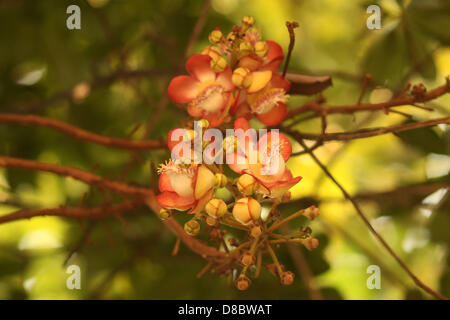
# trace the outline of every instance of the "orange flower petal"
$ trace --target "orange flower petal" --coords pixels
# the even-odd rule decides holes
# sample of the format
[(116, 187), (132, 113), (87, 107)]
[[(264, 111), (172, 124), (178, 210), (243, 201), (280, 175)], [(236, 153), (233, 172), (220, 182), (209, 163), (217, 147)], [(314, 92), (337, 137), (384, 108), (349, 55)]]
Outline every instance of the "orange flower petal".
[(190, 74), (201, 82), (212, 81), (216, 79), (216, 74), (210, 65), (211, 57), (207, 55), (194, 54), (186, 61), (186, 69)]
[(264, 70), (266, 71), (256, 71), (252, 73), (253, 78), (253, 82), (247, 90), (248, 93), (254, 93), (261, 90), (262, 89), (269, 83), (272, 77), (272, 71), (268, 70)]
[(169, 85), (168, 90), (168, 95), (171, 100), (175, 103), (182, 104), (187, 103), (193, 100), (196, 96), (201, 84), (197, 80), (192, 77), (183, 75), (184, 76), (178, 76), (172, 79)]
[(167, 191), (162, 193), (157, 196), (157, 201), (159, 204), (161, 206), (168, 209), (175, 209), (181, 211), (187, 210), (188, 209), (192, 207), (195, 203), (195, 199), (192, 197), (183, 197), (178, 195), (177, 193)]
[(256, 114), (256, 117), (267, 126), (273, 126), (278, 124), (283, 121), (286, 116), (287, 112), (287, 108), (285, 104), (280, 102), (277, 105), (267, 112), (262, 114)]

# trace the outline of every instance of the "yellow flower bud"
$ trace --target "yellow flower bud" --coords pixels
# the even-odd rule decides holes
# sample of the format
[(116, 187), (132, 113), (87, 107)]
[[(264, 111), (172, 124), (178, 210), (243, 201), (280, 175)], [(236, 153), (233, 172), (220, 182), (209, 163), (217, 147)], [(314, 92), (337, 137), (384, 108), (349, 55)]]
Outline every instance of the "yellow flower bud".
[(164, 208), (161, 208), (159, 214), (159, 216), (161, 220), (165, 220), (169, 218), (170, 216), (170, 211)]
[(188, 142), (194, 140), (194, 139), (196, 136), (196, 132), (194, 130), (190, 129), (188, 130), (186, 130), (183, 135), (183, 141)]
[(236, 149), (237, 145), (237, 141), (236, 137), (232, 136), (227, 136), (223, 141), (223, 147), (225, 152), (228, 153), (233, 153)]
[(206, 218), (206, 222), (208, 225), (213, 227), (216, 226), (218, 221), (214, 218), (209, 216), (207, 217)]
[(221, 31), (219, 30), (213, 30), (209, 35), (209, 37), (208, 38), (210, 42), (215, 44), (220, 42), (222, 38), (223, 35)]
[(265, 41), (259, 41), (255, 43), (254, 48), (256, 55), (258, 55), (260, 57), (265, 57), (267, 54), (269, 50), (269, 47)]
[(232, 81), (234, 85), (240, 88), (249, 88), (253, 81), (253, 76), (251, 72), (248, 68), (243, 67), (239, 67), (233, 71), (232, 77)]
[(227, 61), (222, 57), (220, 56), (216, 58), (212, 58), (210, 66), (216, 72), (220, 72), (224, 71), (227, 66)]
[(230, 32), (227, 37), (227, 40), (230, 42), (234, 42), (232, 41), (236, 40), (236, 36), (235, 33), (231, 32)]
[(239, 178), (237, 182), (237, 186), (239, 190), (243, 195), (248, 196), (252, 195), (257, 189), (258, 188), (258, 184), (255, 178), (252, 176), (248, 174), (244, 174), (239, 177)]
[(218, 173), (216, 175), (215, 173), (215, 178), (214, 185), (219, 188), (220, 188), (224, 187), (227, 183), (228, 181), (227, 177), (224, 174)]
[(252, 198), (246, 197), (248, 198), (243, 198), (237, 201), (234, 206), (232, 213), (235, 219), (243, 225), (247, 225), (252, 223), (260, 218), (261, 211), (261, 207), (258, 201)]
[(253, 48), (250, 42), (246, 41), (244, 41), (239, 44), (239, 50), (240, 50), (242, 54), (246, 55), (251, 53), (253, 50)]
[(200, 230), (200, 224), (194, 219), (192, 219), (190, 220), (184, 224), (184, 229), (186, 233), (192, 236), (194, 236), (198, 234)]
[(225, 202), (221, 199), (213, 198), (206, 204), (205, 209), (206, 212), (210, 217), (215, 218), (219, 218), (226, 214), (227, 210), (227, 206)]
[(248, 26), (249, 27), (253, 26), (255, 22), (255, 19), (251, 16), (244, 16), (242, 20), (242, 22), (243, 24)]
[(219, 57), (222, 56), (222, 53), (218, 47), (212, 46), (207, 46), (201, 53), (201, 54), (208, 55), (212, 58), (214, 59)]
[(199, 122), (200, 127), (203, 128), (208, 128), (209, 126), (209, 121), (205, 119), (201, 119)]

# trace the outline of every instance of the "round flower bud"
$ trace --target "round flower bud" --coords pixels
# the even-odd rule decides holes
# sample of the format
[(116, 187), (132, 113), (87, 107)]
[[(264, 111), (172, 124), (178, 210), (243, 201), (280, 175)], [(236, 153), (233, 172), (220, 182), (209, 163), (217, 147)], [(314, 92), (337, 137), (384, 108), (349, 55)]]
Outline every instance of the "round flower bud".
[(258, 55), (260, 57), (265, 57), (267, 54), (269, 50), (269, 47), (265, 41), (259, 41), (255, 43), (254, 48), (256, 55)]
[(184, 229), (186, 233), (192, 236), (194, 236), (198, 234), (200, 230), (200, 224), (194, 219), (192, 219), (190, 220), (184, 224)]
[(312, 237), (310, 237), (306, 239), (302, 239), (301, 243), (310, 251), (318, 247), (319, 243), (318, 239), (315, 238), (311, 236)]
[(194, 140), (195, 136), (196, 136), (196, 132), (194, 130), (190, 129), (189, 130), (185, 130), (184, 134), (183, 135), (183, 141), (187, 142), (190, 141)]
[(236, 38), (236, 37), (235, 33), (231, 32), (230, 32), (227, 37), (227, 39), (229, 42), (233, 42)]
[(249, 198), (243, 198), (237, 201), (234, 206), (232, 213), (235, 219), (243, 225), (247, 225), (259, 219), (261, 212), (261, 207), (259, 203), (255, 199), (247, 197)]
[(248, 196), (252, 195), (257, 189), (258, 188), (258, 184), (255, 178), (252, 176), (248, 174), (244, 174), (239, 177), (239, 178), (237, 182), (237, 186), (239, 190), (243, 195)]
[(251, 43), (247, 41), (242, 41), (239, 46), (239, 50), (240, 50), (242, 54), (250, 54), (253, 50), (252, 44)]
[(252, 228), (250, 232), (251, 236), (255, 238), (259, 237), (262, 233), (261, 227), (257, 226), (256, 226)]
[(213, 227), (216, 226), (218, 221), (214, 218), (210, 216), (209, 216), (207, 217), (206, 218), (206, 222), (208, 225)]
[(226, 203), (222, 200), (221, 199), (213, 198), (206, 204), (205, 209), (206, 213), (211, 217), (215, 218), (219, 218), (223, 216), (227, 211), (227, 207)]
[(238, 289), (244, 291), (242, 290), (247, 290), (251, 283), (251, 280), (247, 277), (244, 275), (240, 275), (236, 281), (235, 284), (237, 288)]
[(249, 253), (244, 253), (241, 258), (241, 261), (244, 266), (249, 266), (254, 264), (254, 256)]
[(280, 277), (281, 279), (281, 283), (285, 285), (291, 285), (293, 283), (295, 276), (291, 271), (285, 271), (287, 272), (283, 272)]
[(233, 71), (232, 78), (232, 83), (236, 86), (240, 88), (249, 88), (253, 81), (253, 76), (251, 72), (248, 68), (243, 67), (239, 67)]
[(210, 65), (212, 69), (216, 72), (220, 72), (224, 71), (227, 66), (227, 62), (224, 58), (220, 56), (221, 57), (213, 58), (211, 61)]
[(219, 30), (213, 30), (209, 35), (209, 37), (208, 38), (210, 42), (215, 44), (220, 42), (222, 38), (223, 35), (221, 31)]
[(244, 16), (242, 20), (243, 21), (241, 22), (249, 27), (253, 26), (255, 22), (255, 19), (251, 16)]
[(170, 211), (164, 208), (161, 208), (159, 214), (158, 214), (161, 220), (165, 220), (169, 218), (170, 216)]
[(312, 221), (313, 220), (317, 217), (319, 216), (319, 209), (313, 205), (307, 208), (302, 215), (306, 217), (307, 218)]
[(208, 128), (210, 124), (209, 125), (209, 121), (205, 119), (201, 119), (199, 122), (199, 126), (202, 128)]
[(201, 54), (208, 55), (212, 58), (214, 59), (219, 57), (222, 56), (222, 53), (219, 48), (218, 48), (214, 46), (207, 46), (201, 53)]
[(227, 177), (223, 174), (221, 173), (217, 173), (216, 175), (215, 173), (214, 184), (215, 186), (219, 188), (220, 188), (224, 187), (227, 183), (228, 181)]
[(234, 152), (236, 149), (237, 145), (237, 141), (236, 137), (232, 136), (227, 136), (223, 141), (223, 146), (224, 150), (227, 154), (230, 153), (234, 153)]

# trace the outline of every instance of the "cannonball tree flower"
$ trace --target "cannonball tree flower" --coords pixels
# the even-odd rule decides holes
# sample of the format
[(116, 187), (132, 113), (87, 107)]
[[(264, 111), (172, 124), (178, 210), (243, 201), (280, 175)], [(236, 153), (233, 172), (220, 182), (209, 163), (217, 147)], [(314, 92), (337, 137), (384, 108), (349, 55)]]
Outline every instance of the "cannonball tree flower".
[[(264, 125), (272, 126), (276, 125), (283, 121), (287, 113), (287, 107), (285, 103), (289, 96), (286, 94), (290, 88), (290, 82), (279, 74), (273, 73), (270, 71), (263, 71), (270, 74), (270, 77), (264, 81), (259, 81), (260, 85), (257, 90), (252, 91), (244, 87), (239, 91), (236, 103), (233, 106), (230, 112), (238, 117), (243, 117), (250, 119), (253, 113)], [(252, 75), (259, 72), (253, 72), (248, 76), (253, 78)], [(235, 75), (236, 69), (233, 75)]]
[(191, 76), (184, 75), (173, 78), (168, 87), (168, 94), (170, 99), (174, 102), (180, 104), (188, 104), (187, 109), (189, 114), (196, 118), (203, 118), (209, 121), (210, 127), (215, 127), (221, 124), (225, 119), (234, 100), (232, 92), (235, 88), (231, 80), (232, 72), (230, 67), (226, 66), (222, 72), (215, 72), (211, 66), (212, 57), (205, 54), (195, 54), (190, 57), (186, 63), (186, 69)]
[(157, 172), (160, 174), (159, 181), (159, 189), (161, 193), (157, 196), (157, 200), (161, 207), (168, 209), (173, 209), (183, 211), (190, 209), (188, 213), (198, 213), (204, 210), (205, 206), (214, 196), (214, 174), (204, 165), (191, 164), (189, 165), (178, 164), (170, 159), (166, 164), (162, 164)]
[(266, 70), (277, 71), (281, 64), (284, 58), (284, 54), (282, 49), (280, 45), (274, 41), (269, 40), (263, 41), (257, 41), (258, 38), (253, 35), (251, 32), (246, 35), (253, 43), (254, 47), (254, 52), (241, 58), (238, 64), (239, 67), (245, 67), (252, 71), (261, 70)]
[[(245, 141), (238, 140), (236, 153), (227, 155), (227, 162), (232, 170), (239, 174), (247, 174), (252, 176), (258, 181), (259, 185), (257, 192), (264, 194), (271, 198), (280, 199), (287, 193), (289, 189), (300, 181), (303, 177), (293, 177), (292, 173), (286, 166), (286, 162), (290, 157), (292, 150), (291, 145), (287, 137), (279, 133), (274, 133), (269, 131), (256, 142), (251, 137)], [(240, 118), (235, 121), (235, 130), (240, 129), (247, 130), (251, 127), (245, 118)], [(278, 139), (272, 135), (276, 134)]]

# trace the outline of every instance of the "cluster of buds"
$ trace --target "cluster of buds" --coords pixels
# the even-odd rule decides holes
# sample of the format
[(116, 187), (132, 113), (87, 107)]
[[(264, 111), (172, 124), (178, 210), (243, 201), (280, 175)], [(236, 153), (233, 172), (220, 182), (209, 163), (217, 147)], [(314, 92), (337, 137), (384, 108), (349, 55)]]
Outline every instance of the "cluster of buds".
[[(320, 213), (314, 205), (282, 218), (278, 206), (291, 200), (290, 188), (300, 181), (302, 177), (294, 177), (286, 164), (292, 153), (292, 147), (288, 138), (276, 130), (264, 133), (258, 138), (252, 134), (239, 140), (238, 135), (228, 137), (228, 128), (240, 133), (251, 129), (249, 119), (254, 115), (266, 125), (274, 125), (283, 120), (286, 113), (285, 101), (290, 84), (277, 71), (283, 59), (283, 52), (280, 46), (272, 41), (262, 41), (259, 32), (253, 28), (255, 22), (253, 17), (245, 16), (240, 26), (235, 26), (226, 37), (218, 28), (209, 34), (210, 45), (199, 54), (195, 54), (188, 59), (186, 68), (190, 75), (178, 76), (171, 81), (168, 90), (169, 98), (180, 104), (187, 104), (187, 110), (198, 122), (186, 122), (185, 127), (170, 130), (167, 142), (173, 158), (159, 167), (159, 194), (156, 199), (162, 208), (159, 213), (161, 219), (169, 219), (173, 211), (185, 211), (193, 217), (183, 225), (185, 232), (191, 236), (208, 233), (210, 242), (216, 242), (226, 258), (211, 260), (216, 274), (233, 276), (236, 287), (240, 290), (246, 290), (251, 284), (250, 276), (258, 277), (261, 266), (265, 267), (279, 278), (283, 286), (292, 284), (295, 276), (280, 263), (274, 250), (284, 243), (294, 242), (301, 244), (310, 251), (318, 246), (318, 240), (311, 235), (310, 227), (288, 234), (278, 233), (279, 227), (299, 216), (314, 220)], [(210, 128), (221, 133), (227, 130), (227, 138), (218, 140), (205, 138)], [(213, 150), (210, 156), (223, 162), (204, 162), (207, 149)], [(237, 174), (237, 178), (227, 178), (225, 165)], [(225, 233), (230, 227), (238, 230), (236, 234)], [(267, 257), (271, 258), (272, 263), (264, 263)], [(229, 195), (225, 192), (217, 192), (221, 189), (227, 189)]]
[(270, 126), (278, 124), (285, 118), (287, 111), (286, 102), (290, 85), (289, 81), (277, 72), (284, 58), (283, 50), (280, 45), (273, 41), (262, 41), (260, 32), (252, 26), (255, 22), (253, 17), (247, 16), (242, 19), (242, 25), (233, 27), (231, 32), (226, 36), (218, 29), (213, 30), (209, 35), (210, 45), (203, 49), (200, 54), (193, 54), (186, 63), (186, 69), (190, 75), (176, 76), (171, 82), (168, 89), (168, 95), (174, 103), (187, 105), (187, 110), (192, 117), (207, 119), (212, 127), (216, 127), (230, 120), (232, 115), (249, 119), (254, 115), (263, 123)]

